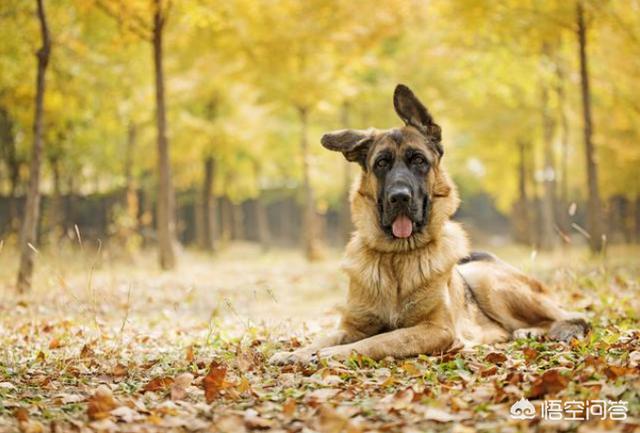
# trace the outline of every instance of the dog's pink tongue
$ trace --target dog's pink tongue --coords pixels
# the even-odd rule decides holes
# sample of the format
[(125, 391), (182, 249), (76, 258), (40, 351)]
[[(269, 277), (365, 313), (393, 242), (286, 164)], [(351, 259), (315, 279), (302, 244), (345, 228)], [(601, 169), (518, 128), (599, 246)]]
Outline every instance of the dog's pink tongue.
[(408, 238), (412, 233), (412, 222), (407, 216), (401, 215), (395, 219), (392, 225), (392, 231), (395, 237), (400, 238)]

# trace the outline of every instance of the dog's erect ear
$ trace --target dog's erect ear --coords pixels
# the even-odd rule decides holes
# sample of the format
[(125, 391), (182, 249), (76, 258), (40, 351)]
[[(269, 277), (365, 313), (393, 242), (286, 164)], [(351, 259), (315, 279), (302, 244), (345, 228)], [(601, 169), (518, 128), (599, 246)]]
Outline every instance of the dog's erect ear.
[(428, 138), (438, 144), (441, 140), (441, 130), (439, 126), (435, 124), (432, 117), (426, 108), (408, 87), (402, 84), (398, 84), (394, 92), (394, 107), (397, 114), (406, 124), (414, 127), (422, 132)]
[(374, 134), (374, 130), (356, 130), (346, 129), (331, 132), (324, 134), (321, 139), (321, 144), (326, 148), (333, 151), (337, 151), (342, 153), (348, 161), (357, 162), (366, 170), (366, 157), (370, 146), (373, 141)]

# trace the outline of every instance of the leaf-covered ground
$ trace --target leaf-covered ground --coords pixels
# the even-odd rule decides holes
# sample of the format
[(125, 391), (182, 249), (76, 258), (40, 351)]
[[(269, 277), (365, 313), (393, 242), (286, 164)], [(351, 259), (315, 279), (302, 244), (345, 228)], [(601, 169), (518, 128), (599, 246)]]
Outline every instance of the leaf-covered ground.
[[(0, 252), (0, 432), (81, 431), (191, 431), (234, 432), (253, 431), (319, 432), (522, 431), (635, 431), (640, 424), (640, 262), (638, 249), (612, 249), (606, 258), (588, 259), (582, 251), (562, 251), (553, 256), (533, 257), (519, 250), (504, 250), (500, 255), (549, 283), (564, 303), (589, 313), (594, 329), (587, 339), (569, 345), (538, 340), (523, 340), (442, 356), (376, 362), (356, 356), (344, 362), (330, 361), (306, 368), (269, 366), (266, 361), (274, 351), (294, 349), (337, 320), (334, 306), (344, 298), (346, 283), (336, 258), (308, 265), (295, 252), (273, 252), (262, 256), (249, 245), (235, 246), (213, 258), (188, 252), (182, 253), (180, 269), (169, 273), (157, 272), (152, 255), (130, 259), (116, 258), (85, 244), (82, 249), (41, 252), (34, 292), (20, 297), (11, 290), (15, 269), (15, 255), (7, 248)], [(531, 400), (539, 411), (543, 400), (622, 400), (628, 403), (628, 418), (624, 421), (601, 420), (581, 421), (515, 420), (509, 417), (509, 407), (523, 396)]]

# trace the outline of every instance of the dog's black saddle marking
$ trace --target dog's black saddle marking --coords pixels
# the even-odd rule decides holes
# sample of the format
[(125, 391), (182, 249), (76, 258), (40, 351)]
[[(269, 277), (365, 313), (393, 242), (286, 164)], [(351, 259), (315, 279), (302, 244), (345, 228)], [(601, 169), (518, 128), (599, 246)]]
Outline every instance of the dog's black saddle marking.
[(491, 262), (496, 261), (496, 257), (492, 254), (487, 252), (479, 251), (474, 251), (467, 256), (459, 260), (458, 264), (461, 265), (471, 262), (478, 261), (482, 261)]

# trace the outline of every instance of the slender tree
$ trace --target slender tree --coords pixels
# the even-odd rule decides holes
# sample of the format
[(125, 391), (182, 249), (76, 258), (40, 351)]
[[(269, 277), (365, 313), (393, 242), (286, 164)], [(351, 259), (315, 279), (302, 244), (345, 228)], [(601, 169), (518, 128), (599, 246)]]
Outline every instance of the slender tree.
[(308, 108), (299, 106), (298, 111), (300, 122), (300, 144), (303, 167), (303, 194), (304, 198), (303, 209), (303, 232), (304, 250), (307, 258), (311, 260), (316, 259), (318, 255), (316, 213), (314, 193), (311, 183), (310, 176), (310, 161), (308, 137)]
[(582, 1), (578, 0), (576, 7), (577, 33), (578, 40), (583, 116), (584, 147), (586, 164), (588, 195), (587, 220), (587, 230), (590, 236), (589, 243), (592, 251), (597, 252), (601, 251), (603, 244), (601, 205), (598, 184), (598, 176), (596, 158), (594, 145), (592, 140), (593, 128), (591, 105), (590, 81), (588, 66), (587, 41), (587, 26), (585, 22), (585, 15)]
[(215, 215), (216, 211), (215, 206), (215, 202), (213, 194), (213, 186), (215, 175), (215, 159), (211, 156), (207, 156), (204, 161), (204, 174), (202, 192), (200, 214), (201, 212), (202, 226), (200, 239), (200, 247), (207, 251), (213, 251), (215, 248), (215, 242), (216, 220)]
[[(540, 249), (551, 250), (556, 244), (557, 238), (555, 232), (556, 223), (555, 219), (556, 197), (556, 173), (553, 148), (553, 144), (555, 124), (554, 119), (550, 112), (549, 91), (547, 84), (543, 81), (541, 84), (541, 107), (543, 150), (543, 167), (542, 172), (543, 188), (543, 192), (541, 204), (541, 213), (542, 221), (540, 237)], [(545, 47), (545, 55), (548, 50)]]
[(165, 99), (165, 86), (163, 64), (163, 37), (167, 16), (168, 6), (163, 7), (162, 0), (154, 0), (154, 10), (152, 30), (152, 47), (154, 66), (155, 87), (158, 161), (159, 184), (157, 206), (157, 226), (159, 246), (159, 256), (160, 266), (165, 270), (174, 268), (176, 263), (174, 250), (175, 226), (174, 204), (168, 141)]
[(17, 157), (14, 126), (13, 120), (6, 109), (0, 107), (0, 156), (5, 162), (9, 184), (8, 211), (8, 231), (14, 231), (17, 227), (17, 200), (16, 193), (19, 177), (20, 162)]
[(175, 231), (175, 204), (171, 173), (169, 147), (169, 142), (167, 136), (167, 129), (164, 68), (163, 40), (167, 21), (172, 5), (171, 0), (151, 0), (152, 15), (150, 20), (141, 13), (134, 3), (116, 2), (112, 0), (96, 0), (97, 6), (116, 20), (125, 28), (151, 45), (154, 71), (156, 106), (157, 152), (158, 187), (157, 192), (156, 225), (158, 240), (159, 263), (162, 269), (168, 270), (174, 268), (176, 264), (174, 248), (176, 242)]
[(558, 58), (556, 61), (556, 79), (557, 77), (556, 91), (558, 99), (558, 111), (560, 134), (561, 153), (560, 168), (560, 187), (556, 217), (561, 229), (565, 235), (569, 232), (568, 198), (569, 194), (569, 185), (568, 181), (569, 175), (569, 121), (567, 113), (567, 97), (565, 89), (566, 74), (564, 65), (562, 59)]
[(37, 226), (39, 215), (40, 196), (39, 191), (41, 162), (43, 150), (43, 134), (44, 130), (43, 117), (43, 108), (46, 85), (45, 76), (51, 52), (51, 41), (43, 0), (36, 0), (37, 6), (37, 14), (40, 26), (42, 45), (36, 54), (37, 62), (35, 109), (33, 124), (33, 132), (34, 136), (30, 167), (30, 176), (28, 185), (24, 216), (20, 237), (20, 261), (17, 282), (17, 289), (21, 292), (25, 292), (31, 288), (35, 256), (34, 246), (37, 239)]

